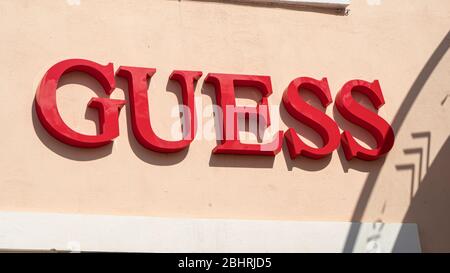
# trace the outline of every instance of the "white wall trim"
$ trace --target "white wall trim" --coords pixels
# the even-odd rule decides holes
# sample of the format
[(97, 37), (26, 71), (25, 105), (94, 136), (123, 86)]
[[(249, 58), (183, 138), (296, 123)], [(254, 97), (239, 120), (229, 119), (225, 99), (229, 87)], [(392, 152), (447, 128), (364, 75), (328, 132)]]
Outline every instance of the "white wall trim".
[(183, 219), (146, 217), (42, 213), (0, 212), (0, 250), (21, 250), (40, 251), (53, 249), (63, 251), (110, 251), (133, 252), (253, 252), (261, 253), (268, 252), (342, 252), (351, 227), (359, 226), (359, 231), (354, 250), (356, 252), (421, 252), (416, 224), (354, 224), (347, 222), (314, 222), (235, 220), (215, 219)]

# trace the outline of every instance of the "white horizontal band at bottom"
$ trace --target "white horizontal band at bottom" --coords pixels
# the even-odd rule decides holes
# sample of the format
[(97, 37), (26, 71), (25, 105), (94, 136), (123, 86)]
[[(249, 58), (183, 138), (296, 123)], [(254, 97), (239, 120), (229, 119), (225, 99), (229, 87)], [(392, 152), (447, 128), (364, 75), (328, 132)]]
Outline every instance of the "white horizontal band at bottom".
[(0, 250), (33, 250), (90, 251), (151, 252), (254, 252), (258, 253), (273, 252), (343, 252), (348, 238), (355, 238), (350, 249), (355, 252), (421, 252), (416, 224), (353, 223), (347, 222), (310, 222), (288, 221), (233, 220), (223, 219), (184, 219), (145, 217), (44, 213), (0, 212)]

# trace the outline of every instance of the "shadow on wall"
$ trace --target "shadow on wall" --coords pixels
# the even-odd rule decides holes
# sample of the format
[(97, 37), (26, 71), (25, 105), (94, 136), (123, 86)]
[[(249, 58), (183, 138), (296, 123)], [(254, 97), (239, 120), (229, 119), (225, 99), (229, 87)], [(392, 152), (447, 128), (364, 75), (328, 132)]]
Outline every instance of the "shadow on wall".
[(420, 181), (418, 189), (412, 201), (403, 221), (407, 223), (417, 223), (419, 228), (419, 233), (423, 248), (435, 252), (448, 252), (450, 249), (450, 218), (449, 214), (450, 206), (450, 170), (449, 166), (450, 158), (450, 136), (441, 149), (426, 173), (424, 179)]
[[(408, 164), (396, 165), (396, 169), (399, 171), (408, 170), (406, 171), (411, 171), (411, 185), (410, 196), (412, 201), (414, 195), (415, 181), (415, 172), (417, 168), (418, 172), (418, 176), (419, 184), (422, 178), (423, 161), (424, 153), (424, 152), (422, 147), (412, 148), (404, 149), (404, 155), (410, 155), (419, 154), (419, 164), (416, 168), (416, 164)], [(412, 136), (414, 139), (421, 138), (427, 138), (426, 163), (426, 170), (428, 171), (430, 164), (430, 159), (431, 137), (431, 132), (422, 132), (418, 133), (413, 133)], [(417, 185), (418, 188), (420, 185)]]
[[(393, 120), (392, 125), (395, 135), (399, 132), (408, 114), (421, 91), (436, 68), (450, 47), (450, 31), (446, 35), (428, 60), (412, 85)], [(360, 222), (362, 218), (375, 185), (380, 173), (380, 170), (369, 174), (366, 180), (360, 196), (357, 202), (351, 221), (354, 222)], [(426, 235), (421, 240), (425, 250), (432, 251), (443, 250), (450, 251), (450, 236), (447, 231), (446, 233), (439, 233), (442, 237), (437, 245), (430, 243), (427, 239)], [(359, 227), (352, 227), (345, 242), (344, 252), (352, 252), (354, 248), (359, 232)], [(434, 233), (435, 229), (438, 234), (440, 228), (426, 223), (419, 223), (419, 230), (424, 234)], [(430, 222), (437, 221), (444, 221), (439, 218), (448, 218), (448, 211), (443, 214), (439, 214), (433, 211), (427, 211), (428, 217), (435, 218)], [(434, 199), (433, 195), (440, 195), (440, 193), (429, 190), (425, 192), (428, 197), (421, 199)], [(403, 166), (401, 165), (396, 167), (399, 170), (412, 169), (412, 166)], [(437, 170), (436, 173), (447, 171), (448, 166), (440, 166), (443, 168)], [(448, 202), (440, 205), (450, 208), (450, 198), (447, 197)], [(410, 211), (407, 217), (413, 217), (410, 215), (419, 215)], [(405, 151), (408, 153), (417, 153), (417, 151)], [(448, 152), (448, 148), (443, 147), (442, 150)], [(411, 205), (417, 207), (417, 202)], [(425, 213), (425, 207), (420, 210)], [(440, 105), (444, 105), (446, 98)], [(422, 192), (422, 197), (426, 194)], [(419, 221), (421, 219), (415, 218)]]
[[(302, 5), (296, 4), (292, 4), (285, 2), (266, 2), (258, 0), (226, 0), (228, 1), (220, 0), (186, 0), (188, 1), (205, 2), (209, 3), (224, 4), (230, 4), (247, 6), (258, 7), (266, 7), (286, 9), (295, 10), (303, 12), (309, 12), (320, 13), (330, 15), (343, 16), (348, 15), (349, 10), (342, 8), (342, 9), (317, 6), (316, 7), (312, 6)], [(176, 0), (175, 1), (181, 2), (184, 0)]]

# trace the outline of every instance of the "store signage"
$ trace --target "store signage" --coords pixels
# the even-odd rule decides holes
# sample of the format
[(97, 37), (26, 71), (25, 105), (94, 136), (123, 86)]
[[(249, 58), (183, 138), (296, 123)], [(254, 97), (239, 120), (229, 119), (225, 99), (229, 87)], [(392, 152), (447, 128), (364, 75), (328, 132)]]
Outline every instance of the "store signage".
[[(119, 134), (119, 124), (118, 119), (121, 107), (129, 103), (133, 133), (140, 144), (146, 148), (160, 153), (173, 153), (187, 148), (195, 137), (197, 125), (194, 100), (194, 84), (203, 74), (199, 71), (174, 70), (169, 79), (179, 82), (181, 87), (183, 104), (187, 110), (183, 116), (185, 122), (183, 139), (173, 141), (165, 140), (157, 136), (152, 128), (148, 103), (148, 81), (157, 72), (154, 68), (131, 67), (122, 66), (114, 73), (113, 64), (103, 65), (87, 60), (77, 59), (69, 59), (57, 63), (46, 72), (37, 90), (35, 101), (37, 115), (44, 128), (55, 138), (66, 144), (83, 148), (93, 148), (110, 144)], [(260, 144), (251, 144), (240, 142), (237, 124), (238, 114), (255, 115), (268, 126), (270, 125), (268, 98), (272, 93), (271, 81), (269, 76), (209, 73), (204, 80), (215, 87), (217, 105), (222, 109), (221, 124), (223, 134), (220, 144), (214, 148), (213, 153), (222, 154), (240, 154), (274, 156), (279, 152), (285, 139), (291, 158), (302, 156), (317, 159), (330, 155), (341, 144), (347, 159), (359, 158), (365, 160), (375, 160), (389, 152), (394, 145), (394, 133), (390, 125), (381, 117), (358, 103), (352, 96), (353, 91), (360, 92), (368, 97), (377, 110), (385, 103), (379, 81), (370, 82), (359, 80), (351, 80), (344, 85), (335, 98), (336, 108), (344, 118), (368, 131), (376, 139), (377, 147), (373, 149), (365, 148), (357, 142), (349, 131), (341, 133), (335, 121), (324, 113), (304, 101), (300, 95), (299, 89), (311, 90), (325, 108), (333, 102), (326, 77), (320, 80), (306, 77), (300, 77), (293, 80), (284, 92), (282, 102), (288, 113), (297, 120), (315, 130), (321, 137), (323, 141), (322, 147), (312, 147), (303, 142), (292, 127), (285, 132), (279, 130), (270, 143)], [(95, 97), (90, 100), (88, 107), (98, 109), (100, 133), (96, 135), (87, 135), (74, 131), (63, 121), (58, 111), (56, 100), (56, 92), (60, 79), (65, 73), (80, 71), (88, 74), (99, 82), (108, 96), (115, 90), (115, 77), (125, 78), (128, 83), (129, 101)], [(257, 88), (263, 97), (256, 107), (244, 107), (236, 106), (234, 89), (239, 86)]]

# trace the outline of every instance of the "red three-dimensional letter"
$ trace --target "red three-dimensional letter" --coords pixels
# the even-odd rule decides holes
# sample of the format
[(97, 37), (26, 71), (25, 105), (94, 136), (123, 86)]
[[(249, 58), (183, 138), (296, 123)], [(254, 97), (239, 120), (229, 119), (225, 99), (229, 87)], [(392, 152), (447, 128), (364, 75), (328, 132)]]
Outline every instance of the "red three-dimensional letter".
[(352, 91), (356, 91), (368, 96), (375, 108), (378, 109), (385, 103), (381, 89), (378, 80), (371, 83), (360, 80), (353, 80), (346, 83), (336, 97), (336, 107), (343, 117), (349, 121), (369, 131), (375, 137), (377, 144), (377, 148), (373, 149), (366, 149), (356, 142), (350, 132), (346, 131), (342, 132), (342, 143), (344, 152), (347, 159), (350, 160), (355, 157), (365, 160), (375, 160), (389, 152), (393, 146), (394, 142), (394, 133), (392, 127), (382, 118), (378, 115), (367, 109), (354, 100), (352, 96)]
[(167, 153), (179, 151), (189, 146), (195, 136), (196, 130), (196, 117), (194, 103), (194, 82), (201, 77), (202, 72), (196, 71), (175, 71), (174, 70), (169, 79), (178, 81), (181, 86), (183, 103), (188, 109), (187, 113), (183, 112), (184, 124), (187, 125), (183, 127), (184, 132), (182, 140), (174, 141), (168, 141), (160, 138), (156, 135), (151, 126), (148, 103), (148, 82), (157, 70), (152, 68), (128, 67), (121, 66), (116, 74), (128, 80), (129, 97), (130, 103), (131, 120), (134, 135), (140, 144), (149, 149), (158, 152), (165, 152)]
[(326, 77), (320, 81), (310, 78), (304, 77), (300, 77), (291, 82), (283, 95), (283, 104), (291, 116), (312, 128), (321, 136), (323, 143), (323, 147), (319, 148), (310, 147), (301, 140), (293, 128), (289, 128), (285, 135), (288, 148), (292, 159), (296, 158), (297, 156), (302, 155), (310, 158), (317, 159), (324, 157), (332, 153), (339, 146), (340, 138), (340, 132), (336, 123), (324, 113), (305, 102), (300, 96), (299, 91), (302, 87), (311, 91), (320, 99), (323, 106), (326, 107), (332, 102), (331, 95)]
[(88, 105), (89, 107), (97, 109), (99, 113), (100, 135), (87, 135), (76, 132), (67, 126), (62, 119), (58, 111), (56, 103), (56, 92), (59, 81), (63, 74), (75, 71), (85, 72), (95, 78), (102, 86), (106, 94), (111, 94), (115, 87), (113, 64), (111, 63), (105, 66), (87, 60), (77, 59), (70, 59), (58, 63), (51, 67), (44, 76), (38, 88), (35, 99), (35, 104), (38, 117), (45, 129), (52, 135), (59, 140), (67, 144), (79, 147), (97, 147), (105, 145), (112, 142), (119, 134), (118, 118), (121, 107), (125, 104), (125, 100), (117, 100), (105, 98), (92, 98)]
[[(240, 142), (237, 121), (238, 115), (236, 114), (246, 112), (248, 115), (255, 111), (259, 119), (263, 117), (268, 127), (270, 124), (270, 117), (268, 113), (268, 103), (267, 98), (272, 92), (270, 77), (266, 76), (224, 74), (210, 73), (205, 80), (205, 82), (212, 83), (215, 87), (217, 104), (221, 107), (223, 115), (222, 120), (222, 137), (221, 144), (214, 148), (213, 153), (220, 154), (238, 154), (261, 155), (266, 155), (273, 156), (280, 152), (282, 145), (283, 131), (279, 131), (270, 143), (262, 144), (245, 144)], [(262, 99), (258, 104), (256, 109), (251, 110), (252, 107), (236, 107), (235, 100), (235, 86), (252, 87), (256, 88), (262, 93)], [(261, 108), (265, 108), (266, 111), (261, 111)]]

